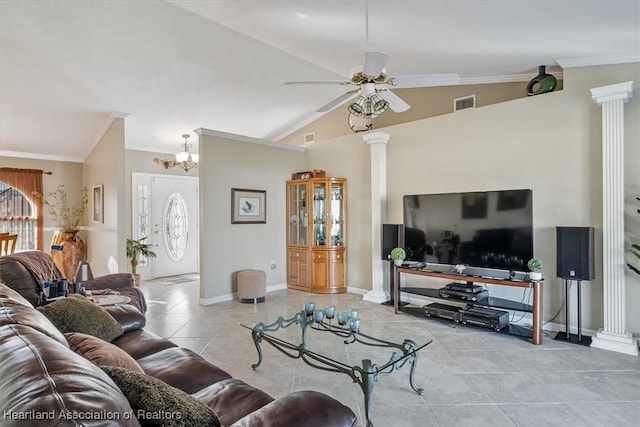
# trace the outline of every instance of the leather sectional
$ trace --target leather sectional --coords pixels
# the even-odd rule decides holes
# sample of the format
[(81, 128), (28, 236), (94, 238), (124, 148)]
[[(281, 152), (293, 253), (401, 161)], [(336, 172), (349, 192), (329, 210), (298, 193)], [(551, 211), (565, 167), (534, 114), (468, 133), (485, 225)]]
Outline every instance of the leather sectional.
[[(94, 363), (72, 350), (64, 334), (28, 300), (21, 295), (26, 290), (19, 286), (20, 294), (6, 280), (7, 263), (4, 262), (0, 286), (0, 402), (0, 424), (4, 426), (106, 426), (137, 426), (141, 424), (128, 400), (111, 378)], [(104, 308), (122, 327), (124, 333), (109, 343), (125, 352), (135, 360), (145, 375), (151, 376), (190, 395), (213, 410), (223, 426), (259, 426), (352, 427), (357, 424), (356, 416), (348, 407), (329, 396), (315, 391), (297, 391), (276, 399), (231, 375), (190, 350), (179, 347), (169, 340), (144, 330), (145, 316), (133, 305), (121, 305)]]

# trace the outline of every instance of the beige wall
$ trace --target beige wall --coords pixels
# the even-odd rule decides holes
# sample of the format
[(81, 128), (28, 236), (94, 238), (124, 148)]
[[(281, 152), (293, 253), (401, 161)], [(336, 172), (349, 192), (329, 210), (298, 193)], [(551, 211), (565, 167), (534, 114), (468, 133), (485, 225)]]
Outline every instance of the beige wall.
[(327, 176), (347, 178), (347, 196), (346, 251), (347, 287), (353, 287), (371, 289), (367, 284), (371, 283), (371, 268), (367, 266), (371, 259), (371, 197), (369, 148), (360, 135), (352, 134), (346, 137), (306, 145), (306, 166), (304, 170), (322, 169), (326, 171)]
[[(455, 99), (472, 95), (476, 95), (476, 106), (480, 107), (520, 98), (526, 98), (526, 88), (527, 82), (514, 82), (478, 85), (465, 85), (407, 89), (393, 89), (395, 93), (412, 107), (404, 113), (398, 113), (389, 110), (374, 120), (374, 131), (393, 125), (410, 122), (453, 112), (453, 104)], [(303, 143), (305, 134), (315, 132), (317, 140), (324, 140), (354, 134), (349, 127), (348, 120), (347, 103), (337, 107), (317, 120), (301, 128), (282, 139), (281, 142), (299, 145)], [(559, 79), (556, 91), (562, 90), (563, 82)], [(319, 101), (318, 108), (322, 105), (323, 101)]]
[[(256, 144), (208, 134), (204, 131), (199, 140), (199, 149), (202, 166), (199, 170), (200, 188), (200, 251), (201, 297), (207, 304), (228, 298), (232, 292), (236, 292), (235, 273), (243, 269), (259, 269), (267, 272), (267, 286), (286, 284), (286, 253), (285, 182), (294, 171), (304, 170), (304, 153), (300, 150), (293, 151), (288, 145), (283, 148)], [(266, 190), (267, 202), (267, 224), (231, 224), (231, 188)], [(270, 260), (275, 260), (277, 268), (270, 270)]]
[[(52, 172), (52, 175), (43, 175), (43, 190), (45, 194), (56, 190), (59, 184), (63, 184), (68, 194), (69, 202), (74, 205), (78, 205), (81, 195), (80, 190), (83, 185), (83, 163), (56, 161), (0, 156), (0, 166), (5, 167), (35, 169), (40, 169)], [(54, 218), (50, 215), (46, 206), (44, 206), (44, 240), (43, 249), (48, 252), (53, 234), (59, 228)], [(85, 231), (81, 231), (79, 235), (83, 240), (85, 237)]]
[[(549, 320), (561, 307), (563, 296), (561, 280), (555, 277), (555, 227), (561, 225), (596, 227), (596, 280), (583, 283), (583, 326), (596, 329), (602, 325), (602, 260), (601, 109), (591, 99), (590, 88), (631, 80), (640, 81), (638, 63), (606, 67), (593, 67), (564, 70), (564, 90), (533, 97), (528, 97), (483, 107), (378, 129), (392, 136), (387, 148), (388, 223), (402, 222), (402, 198), (404, 194), (525, 188), (533, 188), (534, 200), (535, 254), (545, 263), (544, 321)], [(361, 251), (370, 253), (368, 176), (369, 150), (359, 134), (312, 143), (307, 152), (307, 166), (329, 170), (349, 179), (347, 259), (347, 286), (370, 289), (370, 255), (363, 255)], [(629, 153), (638, 153), (638, 121), (632, 118), (640, 116), (640, 97), (636, 96), (628, 103), (626, 112), (627, 146)], [(523, 297), (522, 291), (494, 287), (493, 295), (519, 300)], [(630, 277), (628, 299), (630, 305), (639, 306), (637, 279)], [(640, 331), (640, 313), (628, 309), (629, 330)], [(627, 181), (638, 181), (637, 162), (628, 160)]]
[[(85, 160), (84, 167), (84, 181), (89, 191), (90, 199), (85, 219), (87, 230), (85, 255), (91, 265), (93, 274), (99, 276), (109, 273), (108, 265), (110, 260), (116, 261), (119, 272), (127, 271), (126, 266), (124, 227), (123, 221), (127, 215), (125, 208), (124, 179), (124, 140), (125, 124), (123, 118), (115, 118), (110, 126)], [(92, 188), (96, 185), (103, 185), (103, 223), (93, 222), (93, 211)]]

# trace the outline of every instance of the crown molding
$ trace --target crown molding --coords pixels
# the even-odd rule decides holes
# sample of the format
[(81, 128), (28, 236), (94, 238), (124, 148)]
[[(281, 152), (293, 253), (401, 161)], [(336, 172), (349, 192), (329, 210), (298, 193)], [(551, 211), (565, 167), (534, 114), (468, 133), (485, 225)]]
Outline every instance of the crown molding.
[(561, 59), (556, 62), (563, 68), (570, 68), (590, 66), (609, 65), (628, 63), (640, 62), (640, 53), (633, 53), (615, 54), (604, 56)]
[[(128, 145), (124, 148), (127, 150), (146, 152), (153, 153), (161, 154), (174, 155), (178, 150), (159, 149), (146, 146), (134, 146)], [(194, 153), (193, 150), (192, 153)]]
[(8, 151), (0, 150), (0, 156), (21, 158), (30, 159), (40, 160), (55, 161), (67, 162), (80, 163), (84, 163), (84, 160), (80, 158), (63, 156), (46, 154), (40, 153), (35, 153), (12, 151)]
[(208, 129), (204, 128), (199, 128), (194, 130), (195, 133), (200, 136), (205, 135), (235, 140), (237, 141), (261, 145), (282, 149), (300, 152), (307, 150), (303, 147), (256, 138)]

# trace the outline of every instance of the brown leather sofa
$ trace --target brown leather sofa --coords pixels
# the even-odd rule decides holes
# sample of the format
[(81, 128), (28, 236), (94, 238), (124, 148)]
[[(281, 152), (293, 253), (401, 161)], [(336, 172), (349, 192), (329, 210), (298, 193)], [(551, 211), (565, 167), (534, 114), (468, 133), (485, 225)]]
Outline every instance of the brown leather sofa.
[[(42, 285), (44, 280), (62, 279), (62, 275), (50, 255), (41, 251), (26, 251), (0, 257), (0, 281), (18, 292), (34, 306), (39, 306), (43, 304), (44, 300)], [(134, 286), (134, 276), (129, 273), (116, 273), (94, 278), (82, 284), (85, 289), (102, 293), (114, 291), (131, 298), (131, 303), (143, 313), (147, 310), (146, 301), (141, 291)]]
[[(0, 283), (0, 411), (0, 426), (140, 426), (129, 401), (108, 375), (95, 364), (71, 350), (65, 336), (38, 310), (26, 299), (6, 285)], [(223, 426), (257, 426), (354, 427), (357, 422), (355, 414), (346, 406), (327, 395), (313, 391), (298, 391), (276, 399), (227, 373), (188, 349), (178, 347), (171, 341), (144, 330), (145, 317), (131, 304), (106, 308), (124, 329), (124, 333), (110, 342), (132, 356), (146, 375), (156, 378), (189, 394), (213, 409)]]

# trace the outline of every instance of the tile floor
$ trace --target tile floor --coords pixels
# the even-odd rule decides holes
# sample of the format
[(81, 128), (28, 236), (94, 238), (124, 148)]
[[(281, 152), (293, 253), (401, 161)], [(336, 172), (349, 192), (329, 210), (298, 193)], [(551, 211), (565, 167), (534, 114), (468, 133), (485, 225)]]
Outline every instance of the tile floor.
[(263, 363), (255, 372), (250, 366), (258, 360), (250, 332), (239, 324), (274, 320), (280, 315), (294, 315), (306, 301), (314, 301), (317, 306), (336, 305), (338, 309), (356, 308), (363, 321), (362, 331), (374, 331), (387, 337), (433, 339), (432, 343), (420, 352), (415, 377), (416, 386), (424, 388), (424, 394), (418, 395), (411, 390), (405, 371), (382, 377), (375, 385), (371, 405), (372, 422), (378, 427), (427, 426), (451, 427), (512, 426), (577, 426), (638, 427), (640, 418), (640, 358), (561, 342), (546, 336), (541, 346), (534, 346), (525, 340), (477, 328), (460, 325), (454, 327), (441, 321), (404, 314), (394, 315), (392, 307), (362, 301), (361, 295), (352, 294), (322, 295), (286, 290), (269, 293), (264, 303), (253, 305), (231, 301), (203, 307), (198, 301), (199, 281), (169, 285), (143, 281), (141, 288), (148, 300), (147, 329), (193, 350), (236, 377), (267, 392), (276, 398), (298, 389), (314, 389), (331, 395), (350, 407), (364, 426), (363, 392), (347, 375), (322, 371), (308, 366), (302, 361), (289, 358), (265, 343), (263, 347)]

